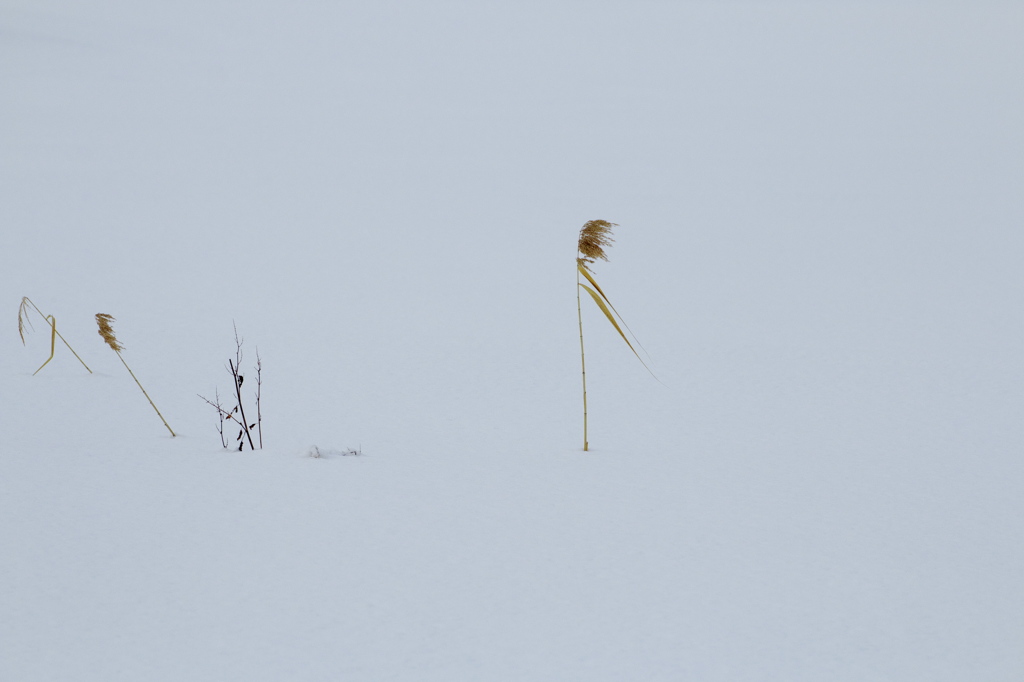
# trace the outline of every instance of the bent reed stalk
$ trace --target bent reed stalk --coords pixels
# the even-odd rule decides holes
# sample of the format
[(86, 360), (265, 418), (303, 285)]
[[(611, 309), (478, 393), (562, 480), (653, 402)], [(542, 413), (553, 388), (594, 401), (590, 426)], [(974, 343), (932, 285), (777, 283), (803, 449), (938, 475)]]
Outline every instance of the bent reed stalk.
[(99, 328), (98, 333), (112, 350), (115, 352), (160, 418), (163, 423), (174, 438), (176, 435), (137, 378), (134, 373), (123, 358), (121, 352), (124, 348), (117, 339), (111, 324), (116, 319), (108, 314), (96, 314), (96, 320)]
[(22, 298), (19, 308), (18, 317), (18, 329), (23, 345), (26, 345), (25, 338), (25, 322), (31, 328), (31, 321), (28, 316), (29, 306), (37, 312), (47, 323), (51, 330), (51, 352), (49, 358), (32, 374), (35, 375), (53, 359), (55, 352), (55, 341), (57, 337), (63, 342), (90, 374), (94, 373), (57, 330), (54, 316), (44, 314), (27, 296)]

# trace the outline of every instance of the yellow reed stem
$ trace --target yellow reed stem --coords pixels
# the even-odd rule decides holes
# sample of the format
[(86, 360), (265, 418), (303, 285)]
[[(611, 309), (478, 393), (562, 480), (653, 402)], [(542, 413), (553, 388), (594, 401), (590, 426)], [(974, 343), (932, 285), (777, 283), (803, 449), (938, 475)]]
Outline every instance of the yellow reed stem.
[(167, 429), (171, 433), (172, 437), (176, 437), (176, 435), (164, 418), (133, 372), (124, 360), (119, 351), (115, 351), (120, 359), (147, 399), (156, 412)]
[(588, 452), (588, 426), (587, 422), (588, 418), (587, 403), (586, 381), (585, 360), (580, 296), (579, 271), (577, 273), (577, 297), (578, 317), (580, 336), (582, 377), (583, 395), (583, 415), (584, 445), (583, 450)]

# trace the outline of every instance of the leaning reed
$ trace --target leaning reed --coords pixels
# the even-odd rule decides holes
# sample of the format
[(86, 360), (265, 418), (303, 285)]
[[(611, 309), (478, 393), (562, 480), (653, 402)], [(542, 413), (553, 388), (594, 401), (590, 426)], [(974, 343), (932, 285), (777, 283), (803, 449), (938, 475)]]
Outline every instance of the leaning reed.
[(98, 333), (112, 350), (115, 352), (160, 418), (163, 423), (174, 438), (176, 435), (162, 415), (131, 369), (127, 364), (121, 354), (124, 347), (117, 339), (111, 324), (116, 320), (110, 314), (96, 314), (96, 320), (99, 328)]

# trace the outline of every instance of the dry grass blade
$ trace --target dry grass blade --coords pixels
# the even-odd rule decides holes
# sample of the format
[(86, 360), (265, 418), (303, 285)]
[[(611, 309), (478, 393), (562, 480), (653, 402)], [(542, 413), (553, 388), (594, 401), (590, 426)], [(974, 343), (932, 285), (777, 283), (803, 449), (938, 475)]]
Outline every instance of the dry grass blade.
[(622, 323), (628, 332), (629, 331), (633, 338), (645, 353), (650, 358), (649, 354), (629, 327), (621, 314), (617, 310), (603, 291), (589, 271), (583, 267), (579, 267), (580, 273), (590, 282), (593, 287), (601, 296)]
[(632, 352), (650, 373), (657, 378), (635, 350), (624, 333), (600, 295), (585, 284), (580, 283), (579, 286), (588, 292), (609, 321), (627, 344)]

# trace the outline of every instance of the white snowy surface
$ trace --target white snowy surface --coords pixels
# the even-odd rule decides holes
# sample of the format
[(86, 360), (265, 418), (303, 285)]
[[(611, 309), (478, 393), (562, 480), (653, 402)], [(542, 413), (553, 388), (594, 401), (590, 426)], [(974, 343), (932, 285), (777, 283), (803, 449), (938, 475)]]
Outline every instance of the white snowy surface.
[[(0, 681), (544, 681), (1015, 682), (1024, 678), (1024, 180), (1024, 9), (1017, 3), (586, 2), (170, 2), (8, 0), (0, 6), (0, 286), (8, 326), (0, 331)], [(578, 227), (596, 217), (621, 224), (598, 279), (650, 352), (662, 386), (650, 378), (591, 305), (585, 310), (592, 451), (583, 453), (573, 261)], [(257, 346), (263, 361), (264, 451), (221, 450), (213, 411), (195, 395), (227, 391), (235, 322), (250, 366)], [(38, 315), (23, 348), (14, 321), (20, 297), (31, 296), (96, 373), (89, 375), (63, 346), (35, 377), (50, 348)], [(172, 439), (92, 322), (97, 312), (113, 314), (126, 359), (178, 435)]]

